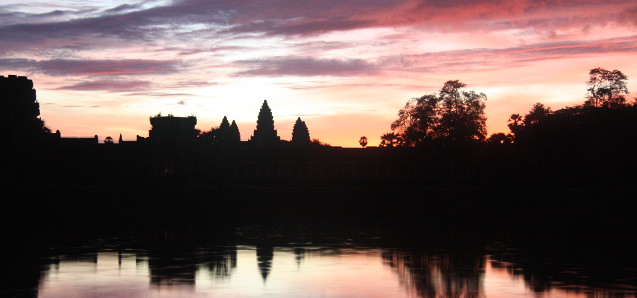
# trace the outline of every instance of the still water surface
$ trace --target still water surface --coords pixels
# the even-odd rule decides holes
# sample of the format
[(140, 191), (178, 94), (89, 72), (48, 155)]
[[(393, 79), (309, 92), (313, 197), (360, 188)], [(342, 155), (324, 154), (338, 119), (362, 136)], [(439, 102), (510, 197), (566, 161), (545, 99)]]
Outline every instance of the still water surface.
[[(635, 297), (634, 278), (617, 280), (610, 284), (587, 285), (584, 270), (577, 266), (563, 266), (552, 272), (509, 262), (512, 251), (496, 246), (479, 249), (461, 247), (442, 249), (369, 247), (350, 244), (324, 245), (289, 243), (258, 242), (248, 244), (188, 246), (157, 244), (151, 246), (127, 245), (110, 246), (103, 243), (79, 247), (68, 247), (57, 250), (43, 261), (38, 286), (34, 289), (39, 297), (579, 297), (604, 296)], [(520, 260), (518, 252), (514, 259)]]

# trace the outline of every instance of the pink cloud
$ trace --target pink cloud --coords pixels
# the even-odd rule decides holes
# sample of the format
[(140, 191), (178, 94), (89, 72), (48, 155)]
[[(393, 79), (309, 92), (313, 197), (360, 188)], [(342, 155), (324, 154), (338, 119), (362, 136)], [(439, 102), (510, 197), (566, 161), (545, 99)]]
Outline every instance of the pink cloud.
[(431, 73), (453, 73), (461, 71), (497, 69), (514, 67), (540, 61), (579, 57), (591, 57), (603, 54), (637, 52), (637, 36), (631, 36), (595, 41), (564, 41), (526, 45), (502, 49), (474, 49), (433, 52), (409, 55), (387, 56), (372, 60), (354, 59), (322, 59), (299, 57), (279, 57), (249, 60), (236, 61), (235, 64), (244, 69), (234, 75), (239, 76), (360, 76), (375, 75), (384, 71), (420, 72)]
[(89, 91), (100, 91), (121, 92), (125, 92), (143, 90), (147, 90), (151, 87), (151, 83), (147, 81), (125, 81), (103, 80), (93, 81), (81, 82), (73, 85), (65, 86), (57, 88), (58, 89), (68, 90)]
[(405, 71), (436, 72), (444, 72), (451, 73), (460, 71), (510, 68), (525, 65), (533, 62), (578, 57), (591, 57), (604, 54), (637, 52), (637, 36), (630, 36), (593, 41), (570, 41), (534, 44), (502, 49), (474, 49), (447, 51), (408, 55), (381, 57), (380, 62), (383, 68)]

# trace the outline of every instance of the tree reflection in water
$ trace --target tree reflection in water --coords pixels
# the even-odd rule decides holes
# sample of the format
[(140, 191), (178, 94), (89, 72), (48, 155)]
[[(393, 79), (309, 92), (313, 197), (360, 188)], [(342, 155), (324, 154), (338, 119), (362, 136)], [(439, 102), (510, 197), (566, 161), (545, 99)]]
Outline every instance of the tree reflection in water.
[(205, 269), (210, 272), (210, 276), (216, 279), (222, 279), (229, 278), (234, 270), (237, 266), (237, 256), (236, 247), (232, 246), (224, 247), (211, 247), (199, 250), (183, 250), (162, 248), (150, 250), (148, 257), (148, 265), (151, 284), (165, 285), (189, 284), (194, 286), (196, 277), (196, 273), (198, 269)]
[(383, 262), (392, 268), (398, 275), (401, 283), (421, 297), (484, 297), (483, 281), (485, 269), (485, 259), (483, 254), (479, 252), (452, 252), (412, 250), (388, 249), (382, 253)]
[(546, 293), (558, 290), (573, 294), (580, 294), (588, 296), (603, 297), (613, 296), (622, 297), (634, 297), (637, 293), (637, 271), (629, 265), (630, 261), (620, 254), (613, 254), (603, 251), (581, 255), (576, 251), (550, 251), (552, 252), (513, 248), (499, 244), (488, 249), (491, 268), (498, 270), (504, 270), (513, 278), (521, 277), (528, 288), (535, 293)]

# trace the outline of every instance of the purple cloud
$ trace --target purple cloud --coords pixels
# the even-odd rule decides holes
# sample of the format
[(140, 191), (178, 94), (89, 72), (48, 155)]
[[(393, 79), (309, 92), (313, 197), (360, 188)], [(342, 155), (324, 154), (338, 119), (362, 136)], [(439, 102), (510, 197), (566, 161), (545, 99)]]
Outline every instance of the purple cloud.
[(179, 70), (180, 63), (176, 61), (144, 60), (139, 59), (109, 60), (84, 60), (56, 59), (39, 61), (30, 59), (0, 59), (0, 68), (12, 69), (21, 69), (33, 72), (40, 72), (49, 75), (132, 75), (173, 73)]
[(259, 20), (246, 24), (237, 25), (229, 29), (221, 31), (223, 33), (242, 33), (259, 32), (266, 33), (270, 35), (309, 35), (325, 33), (335, 31), (342, 31), (362, 28), (373, 27), (378, 24), (372, 20), (352, 20), (344, 18), (332, 18), (334, 17), (315, 20), (287, 20), (279, 21)]
[[(171, 5), (147, 8), (126, 4), (104, 11), (100, 14), (70, 13), (63, 11), (54, 11), (44, 14), (27, 15), (15, 12), (0, 12), (5, 18), (14, 20), (0, 27), (0, 42), (5, 50), (20, 50), (53, 44), (62, 48), (66, 41), (88, 39), (94, 41), (107, 37), (116, 37), (130, 42), (137, 41), (148, 43), (158, 38), (173, 38), (186, 33), (176, 30), (192, 24), (204, 25), (207, 29), (197, 32), (198, 36), (243, 33), (289, 36), (302, 36), (363, 28), (418, 25), (427, 28), (494, 30), (517, 28), (542, 28), (546, 29), (577, 26), (581, 28), (590, 24), (604, 25), (610, 22), (619, 22), (635, 25), (634, 17), (635, 5), (625, 0), (614, 0), (600, 2), (584, 1), (498, 1), (468, 0), (462, 1), (358, 0), (338, 1), (327, 3), (322, 0), (290, 1), (284, 0), (250, 0), (246, 1), (230, 0), (209, 1), (197, 0), (174, 1)], [(83, 47), (90, 48), (92, 43), (82, 43)], [(28, 22), (20, 22), (16, 20), (32, 20)]]
[(99, 91), (120, 92), (124, 92), (144, 90), (148, 90), (151, 85), (151, 83), (147, 81), (125, 81), (103, 80), (94, 81), (82, 82), (72, 85), (56, 88), (59, 89), (69, 90), (88, 91)]
[(374, 73), (378, 71), (374, 65), (360, 59), (341, 60), (333, 59), (320, 59), (292, 57), (277, 57), (273, 58), (252, 60), (245, 60), (234, 62), (246, 70), (236, 73), (235, 76), (332, 76), (349, 76)]
[(619, 22), (622, 23), (629, 24), (633, 26), (637, 26), (637, 6), (634, 6), (634, 7), (627, 9), (620, 14), (619, 17)]
[(187, 93), (174, 93), (154, 92), (136, 92), (132, 93), (125, 94), (128, 96), (143, 96), (162, 97), (189, 97), (196, 96), (198, 95)]
[(140, 5), (132, 4), (123, 4), (116, 7), (109, 9), (105, 10), (105, 13), (116, 13), (125, 12), (138, 9), (140, 8)]
[(38, 62), (37, 65), (44, 73), (54, 75), (125, 75), (148, 74), (160, 74), (176, 72), (178, 68), (178, 62), (172, 61), (144, 60), (139, 59), (131, 60), (67, 60), (57, 59), (55, 60), (49, 60)]
[(172, 88), (179, 89), (190, 88), (195, 88), (208, 87), (214, 85), (218, 85), (216, 84), (218, 83), (214, 82), (191, 80), (192, 81), (182, 81), (176, 82), (167, 87)]

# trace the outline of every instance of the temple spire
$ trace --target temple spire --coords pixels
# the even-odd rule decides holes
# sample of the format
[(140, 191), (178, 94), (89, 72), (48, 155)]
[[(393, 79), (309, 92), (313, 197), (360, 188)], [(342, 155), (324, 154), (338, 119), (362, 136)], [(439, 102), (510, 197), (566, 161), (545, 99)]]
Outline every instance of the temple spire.
[(277, 135), (277, 131), (274, 129), (274, 122), (271, 110), (268, 105), (267, 100), (264, 100), (263, 104), (260, 110), (257, 121), (257, 127), (251, 139), (250, 140), (260, 145), (270, 145), (278, 143), (280, 141), (280, 137)]
[(294, 125), (292, 135), (292, 143), (297, 144), (309, 144), (310, 142), (310, 138), (309, 131), (305, 122), (301, 120), (299, 116)]
[(235, 121), (236, 120), (233, 120), (230, 126), (230, 129), (231, 141), (235, 143), (239, 143), (241, 141), (239, 128), (238, 127)]

